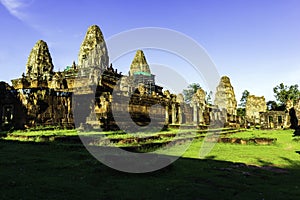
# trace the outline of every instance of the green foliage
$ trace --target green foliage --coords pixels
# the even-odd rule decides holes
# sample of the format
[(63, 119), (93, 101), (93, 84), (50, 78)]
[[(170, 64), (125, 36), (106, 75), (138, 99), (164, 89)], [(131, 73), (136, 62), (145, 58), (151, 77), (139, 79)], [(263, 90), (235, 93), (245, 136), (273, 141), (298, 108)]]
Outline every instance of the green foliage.
[(285, 110), (285, 106), (284, 104), (280, 105), (277, 104), (276, 101), (269, 101), (265, 104), (267, 104), (267, 109), (270, 111), (283, 111)]
[(237, 116), (245, 116), (246, 114), (246, 109), (244, 108), (237, 108)]
[(267, 109), (270, 111), (275, 111), (276, 110), (278, 106), (276, 102), (277, 101), (269, 101), (265, 104), (267, 105)]
[(279, 103), (281, 105), (285, 105), (288, 99), (289, 100), (293, 100), (294, 102), (300, 98), (300, 92), (297, 84), (289, 86), (285, 85), (282, 83), (273, 88), (274, 95), (276, 99)]
[(183, 92), (184, 98), (186, 103), (190, 103), (194, 94), (198, 91), (197, 90), (201, 88), (200, 84), (196, 83), (194, 83), (190, 84), (187, 88), (188, 89), (184, 89)]
[(46, 130), (48, 129), (42, 130), (32, 130), (26, 129), (28, 130), (18, 130), (11, 133), (9, 134), (12, 136), (74, 136), (78, 135), (77, 131), (75, 129), (65, 130), (60, 129), (52, 130)]
[[(241, 97), (239, 106), (243, 108), (245, 108), (247, 99), (248, 95), (249, 97), (250, 92), (248, 90), (244, 90), (243, 94), (242, 92), (242, 97)], [(240, 115), (243, 116), (245, 115)]]

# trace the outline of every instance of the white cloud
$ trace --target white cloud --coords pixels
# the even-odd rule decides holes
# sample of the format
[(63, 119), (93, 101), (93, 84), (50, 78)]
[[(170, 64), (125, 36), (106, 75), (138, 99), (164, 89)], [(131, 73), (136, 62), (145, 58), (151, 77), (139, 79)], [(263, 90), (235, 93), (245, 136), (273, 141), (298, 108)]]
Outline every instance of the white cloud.
[(10, 14), (23, 21), (24, 21), (27, 16), (25, 12), (24, 13), (24, 8), (28, 7), (33, 1), (34, 0), (0, 0), (0, 2), (10, 13)]

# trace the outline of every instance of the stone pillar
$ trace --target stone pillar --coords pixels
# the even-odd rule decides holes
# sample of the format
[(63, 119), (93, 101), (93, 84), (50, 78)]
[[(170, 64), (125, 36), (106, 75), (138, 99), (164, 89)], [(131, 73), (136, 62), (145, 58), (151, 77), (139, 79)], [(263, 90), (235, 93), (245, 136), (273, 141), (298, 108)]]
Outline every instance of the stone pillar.
[(284, 121), (284, 126), (285, 128), (289, 128), (291, 124), (290, 123), (290, 118), (289, 113), (286, 113)]
[(169, 123), (169, 109), (168, 105), (166, 105), (165, 110), (165, 124), (168, 125)]
[(172, 107), (172, 124), (175, 124), (176, 122), (176, 106), (173, 102)]
[(219, 111), (217, 111), (214, 113), (214, 117), (215, 121), (219, 120), (218, 115)]
[(204, 124), (203, 110), (200, 108), (199, 111), (198, 116), (199, 114), (199, 123)]
[(73, 122), (71, 120), (72, 106), (72, 101), (71, 97), (68, 97), (67, 102), (68, 106), (67, 121), (69, 123)]
[(179, 105), (178, 110), (178, 123), (180, 124), (184, 123), (182, 121), (182, 110), (181, 105)]
[(228, 122), (228, 118), (227, 111), (224, 107), (222, 110), (222, 113), (224, 117), (224, 123)]
[(213, 124), (211, 123), (215, 121), (214, 115), (214, 111), (215, 112), (213, 108), (212, 111), (209, 113), (210, 117), (210, 124)]
[(196, 125), (198, 125), (198, 114), (197, 105), (194, 104), (193, 107), (193, 123)]

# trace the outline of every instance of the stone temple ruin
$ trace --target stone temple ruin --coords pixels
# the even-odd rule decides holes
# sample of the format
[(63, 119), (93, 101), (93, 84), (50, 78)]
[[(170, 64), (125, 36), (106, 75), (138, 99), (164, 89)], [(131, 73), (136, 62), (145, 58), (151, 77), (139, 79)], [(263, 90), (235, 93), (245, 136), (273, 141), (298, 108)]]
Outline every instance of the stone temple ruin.
[(261, 128), (268, 129), (279, 128), (288, 127), (289, 125), (289, 121), (288, 114), (283, 111), (267, 111), (267, 107), (266, 102), (264, 96), (259, 97), (254, 95), (250, 95), (247, 97), (246, 106), (246, 120), (248, 123), (261, 126)]
[(266, 112), (267, 108), (265, 99), (262, 95), (262, 97), (259, 97), (254, 95), (250, 95), (247, 97), (246, 106), (246, 119), (248, 122), (257, 123), (257, 125), (260, 121), (260, 113), (262, 112)]
[(222, 120), (228, 124), (234, 124), (238, 121), (237, 116), (237, 102), (235, 96), (234, 90), (231, 84), (229, 77), (225, 76), (222, 76), (219, 84), (217, 87), (215, 97), (214, 104), (218, 106), (218, 109), (221, 109), (222, 112), (224, 117), (226, 117)]
[[(238, 127), (242, 119), (237, 116), (237, 103), (233, 88), (228, 77), (222, 77), (216, 91), (214, 105), (209, 105), (206, 101), (206, 92), (200, 88), (194, 95), (190, 104), (185, 103), (183, 94), (174, 95), (155, 83), (155, 74), (152, 74), (143, 51), (137, 50), (130, 67), (128, 75), (123, 75), (109, 63), (108, 50), (102, 33), (98, 25), (92, 25), (88, 30), (80, 47), (77, 65), (75, 62), (62, 71), (55, 72), (50, 52), (46, 42), (39, 40), (34, 46), (29, 55), (25, 73), (19, 78), (12, 80), (12, 86), (0, 81), (0, 130), (19, 129), (40, 126), (57, 126), (67, 128), (81, 127), (98, 128), (105, 130), (114, 130), (119, 129), (126, 130), (130, 127), (138, 128), (151, 124), (157, 127), (182, 124), (203, 127), (222, 127), (227, 126)], [(256, 121), (264, 118), (260, 114), (265, 112), (265, 99), (251, 96), (247, 104), (247, 118)], [(288, 119), (282, 118), (283, 124)]]
[[(245, 119), (248, 124), (257, 126), (258, 125), (262, 129), (266, 129), (289, 128), (293, 128), (291, 122), (291, 112), (294, 111), (295, 119), (299, 119), (300, 115), (300, 109), (299, 104), (300, 100), (296, 101), (299, 103), (294, 104), (293, 101), (289, 100), (286, 103), (286, 110), (284, 111), (267, 111), (267, 107), (265, 99), (263, 96), (259, 97), (254, 95), (249, 95), (247, 98), (245, 111), (246, 109), (246, 114)], [(294, 126), (298, 126), (298, 121), (297, 123), (296, 121), (297, 125)]]

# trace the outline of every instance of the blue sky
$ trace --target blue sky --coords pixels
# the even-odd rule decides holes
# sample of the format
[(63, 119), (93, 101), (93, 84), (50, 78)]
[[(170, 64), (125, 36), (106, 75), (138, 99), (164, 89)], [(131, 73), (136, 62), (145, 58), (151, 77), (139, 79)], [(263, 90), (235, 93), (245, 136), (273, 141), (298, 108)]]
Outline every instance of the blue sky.
[[(77, 60), (79, 48), (88, 27), (93, 24), (99, 25), (106, 39), (120, 32), (135, 28), (148, 27), (160, 27), (172, 29), (183, 33), (197, 41), (207, 52), (215, 64), (220, 75), (226, 75), (230, 77), (238, 100), (240, 99), (242, 91), (246, 89), (251, 93), (260, 96), (264, 95), (267, 100), (274, 99), (272, 88), (282, 82), (286, 84), (300, 84), (300, 0), (200, 0), (178, 1), (159, 0), (145, 1), (121, 1), (111, 0), (107, 1), (95, 0), (86, 1), (82, 0), (0, 0), (0, 64), (1, 70), (0, 79), (8, 82), (12, 79), (20, 77), (25, 70), (28, 55), (37, 40), (42, 39), (48, 43), (56, 71), (63, 68)], [(156, 54), (146, 55), (148, 62), (157, 62)], [(191, 77), (188, 81), (193, 82), (198, 81)], [(124, 65), (115, 67), (123, 69)]]

